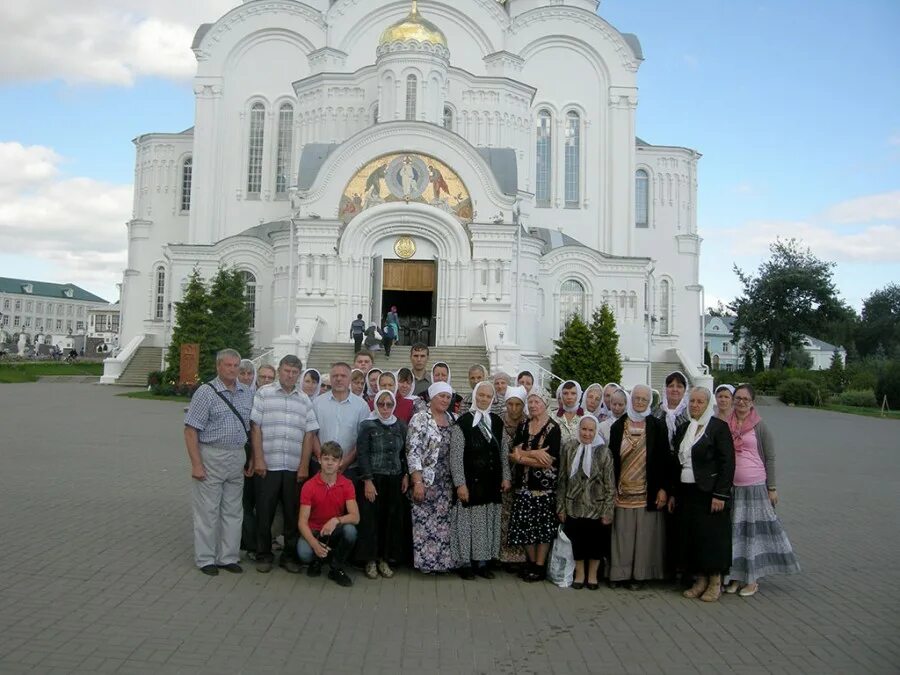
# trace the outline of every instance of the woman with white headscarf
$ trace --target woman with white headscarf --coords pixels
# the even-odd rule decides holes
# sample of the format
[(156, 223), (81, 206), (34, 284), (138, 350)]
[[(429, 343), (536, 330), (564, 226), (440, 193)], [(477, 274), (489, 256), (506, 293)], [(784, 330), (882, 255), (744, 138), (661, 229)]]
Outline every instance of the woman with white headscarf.
[[(514, 501), (514, 492), (510, 490), (503, 493), (502, 498), (501, 523), (501, 545), (499, 559), (509, 573), (517, 573), (526, 560), (524, 547), (508, 544), (509, 523)], [(506, 389), (505, 402), (505, 410), (502, 416), (506, 436), (512, 441), (516, 434), (518, 427), (526, 420), (525, 411), (527, 393), (523, 387), (515, 386), (510, 386)], [(513, 479), (515, 479), (517, 467), (510, 457), (507, 457)]]
[(636, 385), (628, 398), (626, 413), (611, 427), (608, 447), (613, 459), (616, 489), (611, 551), (610, 585), (614, 587), (622, 582), (628, 582), (632, 590), (642, 589), (646, 581), (663, 578), (665, 571), (665, 525), (664, 514), (667, 503), (671, 476), (671, 462), (665, 424), (650, 414), (651, 388), (645, 385)]
[(482, 381), (476, 384), (472, 394), (472, 405), (470, 410), (459, 417), (451, 429), (450, 450), (450, 465), (457, 498), (451, 514), (451, 548), (462, 579), (473, 580), (476, 574), (487, 579), (494, 578), (487, 562), (498, 557), (500, 548), (501, 512), (502, 494), (510, 489), (510, 471), (507, 457), (509, 440), (504, 430), (503, 420), (489, 411), (494, 397), (494, 388), (490, 382)]
[(556, 415), (556, 420), (560, 427), (561, 433), (561, 448), (578, 445), (578, 427), (583, 411), (579, 406), (582, 395), (581, 387), (575, 380), (566, 380), (559, 385), (556, 392), (558, 407)]
[(525, 547), (528, 564), (522, 575), (524, 580), (530, 582), (540, 581), (546, 578), (546, 560), (550, 546), (557, 533), (558, 521), (556, 514), (556, 493), (561, 445), (561, 435), (558, 423), (548, 415), (547, 394), (535, 387), (527, 396), (528, 419), (517, 429), (510, 458), (521, 468), (517, 471), (516, 492), (510, 522), (508, 543)]
[(517, 374), (516, 381), (517, 386), (523, 387), (526, 391), (526, 393), (530, 394), (534, 386), (534, 376), (529, 370), (522, 370)]
[(487, 380), (488, 376), (488, 372), (485, 366), (481, 364), (474, 364), (468, 368), (468, 382), (473, 391), (463, 396), (459, 408), (459, 414), (461, 415), (466, 412), (471, 408), (473, 399), (475, 386), (480, 382)]
[[(438, 361), (433, 364), (431, 370), (431, 381), (434, 383), (441, 382), (451, 386), (452, 391), (452, 385), (451, 380), (452, 374), (449, 366), (446, 362)], [(451, 398), (451, 403), (449, 409), (452, 414), (457, 415), (463, 398), (453, 390)], [(427, 404), (430, 398), (429, 389), (421, 394)]]
[(256, 388), (256, 365), (249, 359), (242, 359), (239, 364), (238, 375), (238, 379), (241, 383), (250, 388), (251, 394), (255, 394)]
[(509, 375), (503, 371), (497, 371), (491, 378), (494, 385), (495, 393), (494, 400), (491, 407), (491, 412), (502, 417), (506, 410), (506, 393), (510, 385), (511, 379)]
[(607, 418), (600, 422), (600, 432), (604, 439), (608, 442), (611, 432), (611, 426), (625, 414), (627, 403), (627, 394), (623, 389), (619, 388), (612, 393), (609, 399), (609, 413)]
[(689, 422), (680, 424), (673, 439), (677, 452), (677, 486), (674, 496), (669, 500), (669, 510), (676, 513), (678, 520), (680, 562), (682, 570), (687, 574), (697, 576), (694, 585), (683, 593), (684, 597), (709, 602), (716, 602), (721, 594), (722, 579), (729, 571), (732, 561), (731, 515), (729, 511), (735, 468), (734, 446), (728, 424), (714, 416), (714, 405), (711, 392), (706, 387), (693, 387), (689, 397)]
[[(653, 416), (665, 421), (668, 439), (671, 445), (677, 426), (690, 420), (687, 409), (688, 399), (686, 395), (688, 383), (685, 375), (679, 371), (673, 371), (665, 377), (665, 391), (659, 404), (653, 411)], [(672, 452), (676, 451), (672, 446)]]
[(311, 400), (318, 396), (321, 390), (321, 372), (313, 368), (308, 368), (301, 373), (300, 382), (302, 390)]
[(408, 488), (406, 448), (407, 425), (395, 415), (396, 400), (393, 391), (384, 388), (374, 396), (374, 408), (368, 419), (360, 424), (357, 441), (357, 458), (363, 487), (363, 499), (359, 500), (360, 519), (355, 554), (358, 560), (365, 564), (365, 575), (371, 579), (381, 577), (390, 578), (394, 575), (392, 564), (402, 560), (406, 551), (403, 496)]
[(598, 383), (593, 383), (584, 389), (580, 402), (580, 406), (584, 414), (590, 414), (602, 422), (605, 418), (607, 408), (604, 402), (604, 389), (602, 385)]
[(585, 586), (591, 591), (599, 588), (598, 573), (603, 559), (609, 557), (610, 535), (615, 496), (613, 463), (599, 430), (599, 423), (592, 415), (585, 415), (580, 419), (578, 427), (578, 444), (562, 450), (558, 488), (558, 515), (571, 542), (576, 565), (572, 588), (579, 589)]
[(415, 414), (410, 423), (407, 438), (407, 460), (412, 486), (412, 517), (414, 566), (425, 573), (446, 572), (454, 567), (450, 544), (451, 531), (450, 514), (453, 489), (449, 458), (451, 427), (455, 420), (453, 413), (448, 410), (452, 400), (453, 390), (447, 382), (437, 381), (428, 388), (429, 405), (425, 411)]
[(715, 388), (714, 392), (715, 400), (715, 404), (714, 408), (716, 417), (727, 422), (731, 415), (733, 407), (733, 399), (735, 388), (729, 384), (721, 384)]

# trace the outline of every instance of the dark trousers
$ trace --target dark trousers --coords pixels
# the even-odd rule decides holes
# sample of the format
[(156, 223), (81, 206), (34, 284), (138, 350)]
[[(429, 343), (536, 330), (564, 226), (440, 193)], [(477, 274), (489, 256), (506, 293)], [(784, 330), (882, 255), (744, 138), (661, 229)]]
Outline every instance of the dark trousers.
[[(314, 536), (322, 543), (331, 550), (323, 562), (329, 563), (331, 569), (343, 570), (356, 542), (357, 532), (355, 525), (348, 524), (337, 526), (330, 536), (322, 536), (318, 531), (313, 531)], [(308, 564), (313, 561), (315, 555), (312, 549), (305, 539), (301, 538), (296, 546), (296, 550), (299, 561), (304, 564)]]
[(281, 503), (284, 516), (284, 546), (282, 556), (286, 559), (295, 559), (298, 538), (299, 490), (296, 471), (267, 471), (266, 476), (255, 476), (257, 524), (257, 559), (261, 561), (269, 561), (273, 560), (271, 529), (278, 503)]
[(385, 337), (382, 341), (382, 345), (385, 353), (385, 356), (389, 357), (390, 355), (392, 345), (394, 341), (393, 339)]
[(242, 529), (241, 548), (249, 552), (255, 552), (257, 549), (257, 516), (256, 512), (255, 475), (248, 478), (245, 476), (242, 503), (243, 501), (243, 518)]
[(362, 346), (363, 336), (365, 335), (361, 334), (359, 335), (353, 335), (354, 345), (354, 354), (360, 351)]
[(360, 481), (357, 496), (360, 518), (355, 556), (358, 561), (365, 562), (382, 559), (394, 563), (404, 561), (404, 516), (403, 503), (406, 499), (401, 490), (402, 475), (385, 475), (375, 474), (372, 479), (378, 494), (374, 503), (365, 498), (364, 489), (365, 481)]

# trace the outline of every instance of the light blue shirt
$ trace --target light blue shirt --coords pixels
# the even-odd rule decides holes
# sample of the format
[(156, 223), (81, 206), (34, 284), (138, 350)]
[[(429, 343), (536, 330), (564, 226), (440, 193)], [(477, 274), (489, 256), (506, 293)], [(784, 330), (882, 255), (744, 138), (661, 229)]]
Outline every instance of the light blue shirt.
[[(370, 411), (366, 402), (361, 398), (351, 393), (344, 401), (337, 401), (334, 397), (332, 391), (314, 398), (313, 404), (319, 427), (318, 432), (320, 444), (330, 441), (337, 442), (341, 447), (345, 455), (355, 448), (360, 424), (369, 417)], [(355, 461), (350, 467), (357, 466)]]

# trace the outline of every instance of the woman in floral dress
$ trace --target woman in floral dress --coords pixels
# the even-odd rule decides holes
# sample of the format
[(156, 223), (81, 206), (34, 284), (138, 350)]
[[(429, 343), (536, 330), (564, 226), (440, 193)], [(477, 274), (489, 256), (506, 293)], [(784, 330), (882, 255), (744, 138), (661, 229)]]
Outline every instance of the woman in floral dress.
[(407, 462), (413, 488), (412, 495), (413, 558), (415, 568), (426, 573), (445, 572), (454, 568), (450, 544), (451, 538), (451, 523), (450, 516), (453, 487), (450, 469), (450, 429), (455, 417), (448, 410), (453, 394), (451, 387), (445, 382), (436, 382), (428, 388), (429, 405), (427, 410), (414, 415), (410, 423), (407, 440)]

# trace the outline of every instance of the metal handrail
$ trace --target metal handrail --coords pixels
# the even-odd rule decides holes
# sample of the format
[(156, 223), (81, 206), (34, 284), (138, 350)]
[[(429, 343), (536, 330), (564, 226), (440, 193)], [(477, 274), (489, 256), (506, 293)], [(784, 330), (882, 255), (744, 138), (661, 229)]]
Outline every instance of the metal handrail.
[(268, 362), (264, 363), (263, 360), (271, 357), (274, 353), (274, 348), (270, 348), (251, 360), (251, 361), (256, 369), (263, 365), (272, 365)]
[(533, 376), (537, 370), (538, 381), (536, 384), (543, 389), (550, 391), (544, 384), (545, 380), (551, 381), (555, 379), (561, 381), (565, 379), (557, 375), (530, 358), (520, 355), (520, 360), (532, 365), (532, 368), (527, 368), (532, 372)]

